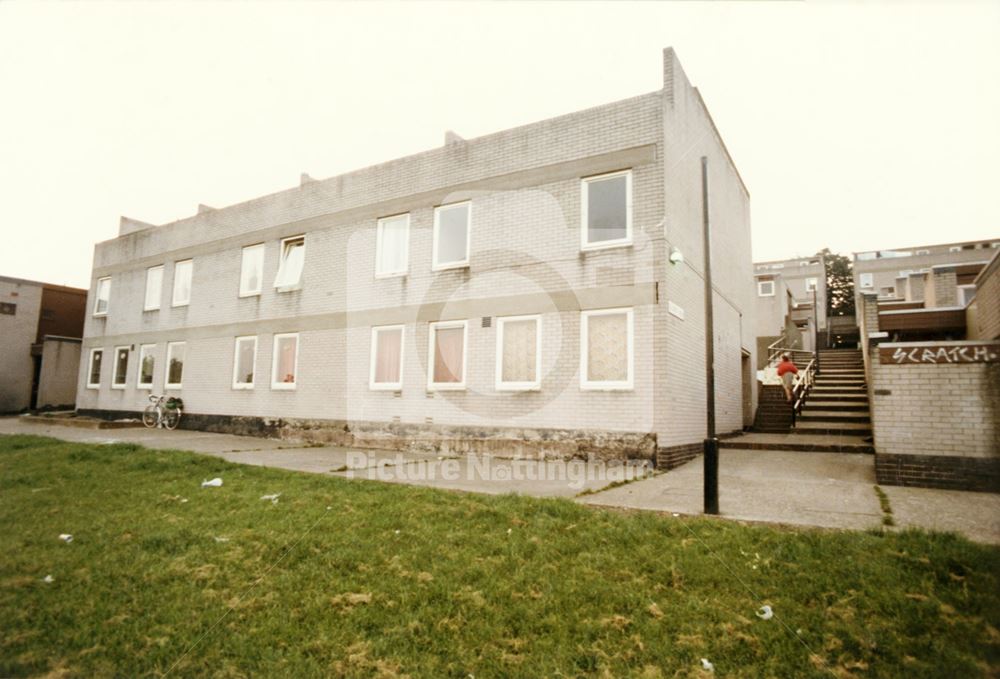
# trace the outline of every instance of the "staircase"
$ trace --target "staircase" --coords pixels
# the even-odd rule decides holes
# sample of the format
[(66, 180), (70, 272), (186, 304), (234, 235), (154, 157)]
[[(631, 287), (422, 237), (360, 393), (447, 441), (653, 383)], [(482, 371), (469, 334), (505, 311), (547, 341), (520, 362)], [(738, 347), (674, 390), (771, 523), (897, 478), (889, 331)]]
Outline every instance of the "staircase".
[(815, 375), (814, 384), (798, 415), (793, 417), (792, 409), (785, 399), (783, 388), (776, 386), (766, 386), (762, 388), (754, 432), (719, 442), (722, 448), (858, 453), (874, 453), (874, 446), (863, 439), (871, 436), (870, 415), (861, 350), (852, 349), (835, 349), (819, 351), (820, 374)]

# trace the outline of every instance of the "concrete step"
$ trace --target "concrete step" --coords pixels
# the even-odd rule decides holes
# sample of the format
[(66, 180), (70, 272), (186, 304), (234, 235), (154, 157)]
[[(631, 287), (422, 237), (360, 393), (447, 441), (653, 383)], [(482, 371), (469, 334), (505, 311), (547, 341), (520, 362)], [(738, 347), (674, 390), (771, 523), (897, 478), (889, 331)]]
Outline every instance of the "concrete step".
[(873, 445), (865, 442), (861, 436), (840, 435), (803, 437), (792, 434), (751, 433), (720, 441), (720, 448), (755, 450), (783, 450), (803, 452), (826, 452), (871, 454), (875, 453)]
[(805, 420), (799, 418), (790, 433), (803, 436), (822, 435), (842, 435), (863, 436), (861, 437), (871, 436), (871, 427), (863, 424), (848, 422), (820, 422)]
[(812, 409), (808, 409), (804, 407), (802, 412), (798, 418), (798, 422), (845, 422), (870, 424), (870, 412), (866, 410), (864, 411), (836, 411)]
[(835, 401), (839, 403), (851, 404), (862, 403), (867, 407), (868, 399), (867, 392), (863, 391), (856, 393), (847, 393), (843, 394), (831, 391), (821, 392), (817, 392), (814, 390), (807, 399), (807, 403), (817, 400), (827, 402)]
[(803, 407), (803, 412), (814, 409), (820, 410), (849, 412), (854, 411), (866, 411), (869, 409), (867, 400), (849, 401), (820, 400), (808, 399)]

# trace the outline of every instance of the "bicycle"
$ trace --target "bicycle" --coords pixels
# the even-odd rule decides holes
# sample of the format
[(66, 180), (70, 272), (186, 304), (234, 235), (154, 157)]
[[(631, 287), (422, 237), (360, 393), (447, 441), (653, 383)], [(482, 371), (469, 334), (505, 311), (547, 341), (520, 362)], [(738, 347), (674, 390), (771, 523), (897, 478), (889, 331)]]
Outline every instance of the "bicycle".
[(151, 404), (145, 408), (142, 418), (143, 424), (149, 428), (157, 427), (172, 430), (176, 429), (180, 421), (183, 405), (181, 399), (173, 397), (150, 395)]

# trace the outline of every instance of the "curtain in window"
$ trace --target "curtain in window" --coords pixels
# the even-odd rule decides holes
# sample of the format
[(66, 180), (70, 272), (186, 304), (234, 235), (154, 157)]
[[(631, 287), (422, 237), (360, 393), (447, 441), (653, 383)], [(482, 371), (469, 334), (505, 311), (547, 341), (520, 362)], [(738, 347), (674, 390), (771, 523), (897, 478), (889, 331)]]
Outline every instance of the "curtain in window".
[(435, 345), (433, 382), (438, 383), (460, 383), (463, 379), (463, 374), (464, 328), (460, 327), (452, 328), (437, 328), (435, 332)]
[(155, 365), (155, 357), (150, 353), (143, 353), (143, 354), (140, 366), (140, 383), (145, 385), (152, 384)]
[(537, 321), (533, 320), (521, 320), (503, 322), (503, 335), (502, 382), (534, 382), (536, 378)]
[(381, 229), (379, 258), (377, 271), (381, 274), (390, 273), (399, 273), (405, 271), (407, 267), (407, 252), (408, 220), (406, 216), (383, 220), (380, 224)]
[(627, 314), (594, 315), (587, 318), (588, 327), (588, 380), (597, 382), (610, 381), (624, 381), (628, 379), (628, 357)]
[(253, 382), (254, 374), (254, 363), (255, 341), (251, 340), (240, 340), (239, 344), (237, 370), (237, 383), (242, 384), (249, 384)]
[(299, 240), (285, 243), (282, 261), (275, 282), (275, 287), (281, 287), (299, 284), (304, 264), (304, 259), (305, 245), (304, 240)]
[(242, 252), (241, 283), (241, 293), (251, 293), (260, 291), (261, 285), (263, 254), (264, 252), (263, 247), (258, 245), (244, 248)]
[(402, 329), (392, 329), (390, 330), (380, 330), (376, 332), (376, 353), (374, 383), (382, 383), (394, 384), (401, 382), (401, 351)]
[(436, 263), (440, 265), (456, 262), (466, 261), (467, 251), (469, 216), (469, 204), (444, 208), (440, 208), (438, 214), (438, 225)]
[(178, 345), (171, 348), (170, 352), (170, 357), (168, 369), (168, 382), (172, 384), (182, 384), (182, 378), (184, 359), (184, 345)]
[(281, 338), (278, 342), (278, 358), (276, 375), (277, 377), (276, 382), (287, 383), (291, 384), (296, 382), (295, 368), (297, 345), (297, 338)]
[(622, 175), (616, 177), (588, 182), (587, 192), (588, 206), (588, 242), (592, 243), (627, 238), (627, 177)]
[(160, 301), (162, 288), (163, 266), (147, 269), (146, 289), (145, 292), (144, 309), (149, 310), (158, 309), (160, 306)]
[(173, 304), (185, 304), (190, 301), (191, 291), (192, 261), (178, 262), (175, 266), (173, 300)]

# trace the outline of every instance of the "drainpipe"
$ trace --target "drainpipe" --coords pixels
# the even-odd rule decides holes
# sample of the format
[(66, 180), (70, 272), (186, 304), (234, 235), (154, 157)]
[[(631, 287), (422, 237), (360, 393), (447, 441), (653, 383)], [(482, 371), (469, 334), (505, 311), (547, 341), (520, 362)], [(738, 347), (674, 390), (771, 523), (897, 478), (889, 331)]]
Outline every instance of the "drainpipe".
[(820, 354), (818, 344), (818, 318), (817, 295), (817, 291), (814, 287), (813, 292), (814, 326), (814, 338), (815, 364), (815, 374), (820, 374)]
[(708, 191), (708, 158), (702, 155), (701, 161), (703, 216), (705, 320), (706, 358), (706, 412), (707, 434), (703, 444), (704, 456), (704, 514), (719, 514), (718, 491), (718, 458), (719, 442), (716, 436), (714, 388), (715, 384), (714, 363), (714, 329), (709, 214)]

